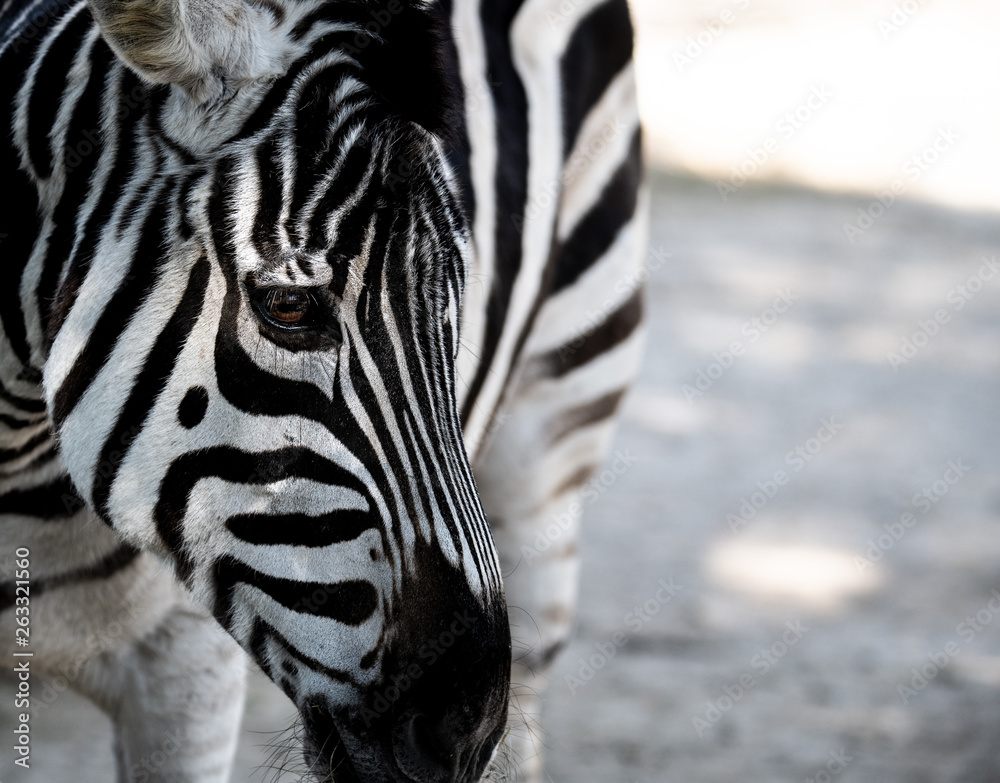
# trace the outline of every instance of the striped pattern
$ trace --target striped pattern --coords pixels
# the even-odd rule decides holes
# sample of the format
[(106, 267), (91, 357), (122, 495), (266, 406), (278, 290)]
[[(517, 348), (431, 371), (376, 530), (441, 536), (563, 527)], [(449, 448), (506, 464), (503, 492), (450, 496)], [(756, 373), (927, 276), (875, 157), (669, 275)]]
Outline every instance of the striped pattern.
[[(531, 537), (576, 496), (607, 448), (617, 407), (636, 368), (641, 324), (642, 180), (628, 13), (624, 0), (570, 4), (540, 0), (343, 3), (302, 0), (187, 5), (173, 16), (152, 2), (135, 18), (124, 4), (6, 0), (0, 4), (0, 99), (11, 119), (0, 152), (0, 166), (12, 203), (0, 221), (0, 544), (4, 564), (19, 545), (34, 551), (39, 618), (58, 617), (60, 595), (98, 596), (95, 618), (124, 600), (148, 609), (121, 640), (123, 650), (159, 637), (164, 651), (187, 639), (225, 647), (219, 623), (291, 697), (304, 716), (307, 764), (320, 779), (353, 780), (477, 781), (502, 733), (507, 708), (511, 631), (525, 667), (543, 671), (569, 631), (575, 586), (575, 546), (507, 578)], [(233, 737), (214, 723), (215, 748), (178, 755), (176, 775), (224, 780)], [(526, 781), (538, 774), (531, 733), (506, 745)], [(76, 642), (36, 619), (42, 645), (54, 661)], [(242, 669), (213, 672), (220, 698), (238, 704)], [(97, 674), (76, 685), (118, 713), (139, 696), (94, 692)], [(120, 769), (143, 755), (142, 741), (119, 725)], [(539, 639), (526, 639), (507, 602), (532, 613)], [(182, 679), (202, 676), (176, 654), (162, 665)], [(168, 42), (154, 20), (189, 15)], [(284, 301), (305, 309), (301, 326), (285, 323)], [(12, 585), (0, 582), (0, 612), (11, 607)], [(133, 708), (178, 718), (164, 702)], [(427, 644), (452, 639), (431, 662)]]

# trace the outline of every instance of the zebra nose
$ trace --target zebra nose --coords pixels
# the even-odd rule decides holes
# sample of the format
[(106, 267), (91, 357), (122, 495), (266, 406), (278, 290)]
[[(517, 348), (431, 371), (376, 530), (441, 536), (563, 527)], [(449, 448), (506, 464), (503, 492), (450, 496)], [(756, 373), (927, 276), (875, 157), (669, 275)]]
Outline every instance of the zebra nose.
[(393, 752), (398, 767), (413, 783), (472, 783), (478, 779), (490, 759), (499, 736), (499, 730), (482, 742), (468, 741), (464, 747), (456, 745), (452, 722), (448, 716), (436, 719), (424, 713), (412, 712), (397, 721), (392, 740)]
[(454, 780), (457, 754), (449, 745), (435, 722), (423, 713), (415, 713), (404, 717), (395, 728), (392, 741), (395, 760), (401, 771), (410, 779), (424, 783), (444, 783)]

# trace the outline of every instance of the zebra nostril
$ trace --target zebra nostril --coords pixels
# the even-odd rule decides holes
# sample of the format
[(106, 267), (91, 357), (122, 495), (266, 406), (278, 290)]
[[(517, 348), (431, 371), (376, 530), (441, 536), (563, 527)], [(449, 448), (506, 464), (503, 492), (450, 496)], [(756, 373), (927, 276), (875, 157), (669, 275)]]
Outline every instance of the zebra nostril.
[(393, 734), (393, 753), (399, 769), (410, 779), (419, 783), (443, 783), (455, 780), (458, 763), (458, 754), (448, 741), (440, 727), (428, 716), (422, 713), (413, 713), (399, 720)]

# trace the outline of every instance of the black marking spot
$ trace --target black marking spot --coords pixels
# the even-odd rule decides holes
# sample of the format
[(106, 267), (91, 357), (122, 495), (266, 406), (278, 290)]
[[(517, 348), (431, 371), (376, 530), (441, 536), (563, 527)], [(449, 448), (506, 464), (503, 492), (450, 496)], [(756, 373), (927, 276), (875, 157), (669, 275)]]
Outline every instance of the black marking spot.
[(197, 426), (203, 419), (207, 410), (209, 398), (207, 390), (201, 386), (194, 386), (187, 391), (178, 409), (178, 420), (183, 427), (191, 429)]
[(369, 670), (377, 663), (379, 655), (379, 650), (377, 647), (369, 651), (363, 656), (360, 662), (360, 665), (363, 670)]

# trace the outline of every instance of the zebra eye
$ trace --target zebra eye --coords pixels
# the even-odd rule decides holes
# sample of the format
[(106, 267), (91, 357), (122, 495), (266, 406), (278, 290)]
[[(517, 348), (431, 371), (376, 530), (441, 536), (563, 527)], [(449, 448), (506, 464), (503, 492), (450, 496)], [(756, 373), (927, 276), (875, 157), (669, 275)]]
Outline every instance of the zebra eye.
[(311, 303), (311, 298), (305, 291), (292, 289), (278, 289), (268, 292), (265, 302), (265, 310), (268, 317), (274, 322), (281, 325), (296, 326), (302, 325), (306, 321)]
[(273, 326), (285, 330), (306, 330), (316, 325), (319, 309), (315, 297), (308, 289), (298, 288), (262, 288), (256, 290), (252, 295), (253, 304), (260, 317)]
[(318, 351), (334, 347), (342, 342), (337, 302), (328, 289), (321, 286), (307, 288), (296, 286), (260, 286), (251, 278), (246, 280), (247, 294), (263, 335), (291, 351)]
[(254, 278), (248, 278), (245, 283), (252, 309), (257, 317), (263, 335), (290, 350), (322, 350), (341, 344), (342, 338), (338, 314), (338, 305), (328, 288), (318, 286), (314, 287), (276, 286), (258, 285)]

